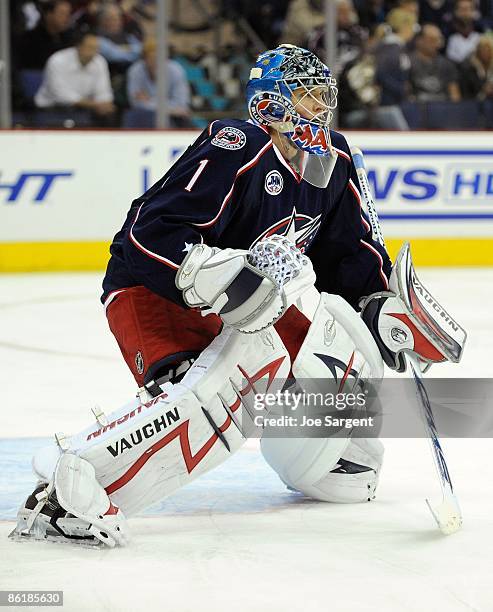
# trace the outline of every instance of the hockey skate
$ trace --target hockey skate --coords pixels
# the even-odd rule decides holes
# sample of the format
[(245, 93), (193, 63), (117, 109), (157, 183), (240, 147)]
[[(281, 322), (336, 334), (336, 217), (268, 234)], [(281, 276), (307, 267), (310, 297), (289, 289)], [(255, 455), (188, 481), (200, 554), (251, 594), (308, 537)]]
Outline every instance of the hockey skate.
[(16, 528), (8, 536), (15, 541), (36, 540), (69, 543), (92, 547), (105, 545), (111, 548), (126, 545), (130, 539), (125, 517), (120, 509), (112, 504), (104, 490), (94, 478), (94, 468), (87, 462), (72, 454), (64, 454), (59, 460), (53, 480), (49, 483), (40, 483), (18, 511)]
[(91, 526), (65, 511), (59, 504), (54, 489), (49, 494), (49, 485), (40, 484), (27, 499), (24, 504), (19, 510), (17, 516), (17, 524), (14, 530), (8, 536), (15, 541), (38, 540), (61, 542), (67, 540), (86, 546), (98, 546), (102, 544), (89, 530)]

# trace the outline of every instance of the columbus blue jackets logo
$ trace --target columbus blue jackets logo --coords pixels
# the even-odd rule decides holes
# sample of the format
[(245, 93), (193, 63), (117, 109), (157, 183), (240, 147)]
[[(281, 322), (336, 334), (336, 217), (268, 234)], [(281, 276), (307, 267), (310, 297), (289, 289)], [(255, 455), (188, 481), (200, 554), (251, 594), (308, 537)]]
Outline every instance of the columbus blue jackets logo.
[(269, 125), (274, 122), (278, 122), (285, 121), (286, 109), (291, 107), (290, 101), (278, 94), (261, 92), (253, 97), (250, 101), (249, 108), (251, 115), (260, 125)]
[(211, 141), (211, 144), (224, 149), (233, 150), (242, 148), (246, 142), (246, 135), (240, 130), (233, 127), (225, 127), (218, 132)]
[(321, 224), (321, 214), (314, 218), (304, 214), (298, 213), (294, 207), (292, 213), (289, 217), (281, 219), (271, 226), (252, 243), (251, 248), (260, 241), (275, 234), (285, 236), (299, 248), (303, 253), (309, 247), (316, 235)]
[(277, 195), (282, 192), (283, 186), (283, 179), (281, 174), (276, 170), (272, 170), (266, 175), (265, 184), (265, 190), (271, 195)]

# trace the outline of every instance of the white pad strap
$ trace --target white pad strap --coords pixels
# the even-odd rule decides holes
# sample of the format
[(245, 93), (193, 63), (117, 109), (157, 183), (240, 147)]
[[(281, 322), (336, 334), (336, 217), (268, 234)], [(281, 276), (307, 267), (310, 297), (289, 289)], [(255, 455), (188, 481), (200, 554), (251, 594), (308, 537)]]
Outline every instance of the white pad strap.
[(34, 508), (30, 513), (22, 530), (22, 533), (29, 533), (36, 519), (40, 513), (53, 489), (55, 483), (51, 482), (47, 484), (45, 488), (35, 495), (37, 502), (36, 506)]

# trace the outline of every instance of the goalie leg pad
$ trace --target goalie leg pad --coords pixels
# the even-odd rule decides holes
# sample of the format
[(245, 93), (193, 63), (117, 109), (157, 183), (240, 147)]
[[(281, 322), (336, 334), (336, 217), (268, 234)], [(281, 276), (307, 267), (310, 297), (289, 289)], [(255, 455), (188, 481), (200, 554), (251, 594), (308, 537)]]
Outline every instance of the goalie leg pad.
[(310, 487), (325, 477), (335, 464), (349, 443), (349, 438), (299, 438), (287, 439), (262, 437), (261, 442), (261, 451), (265, 460), (285, 484), (291, 488), (302, 492), (309, 496), (312, 496)]
[(125, 517), (122, 511), (112, 503), (103, 488), (96, 479), (94, 467), (90, 463), (71, 453), (64, 453), (58, 460), (53, 478), (49, 483), (38, 486), (19, 511), (17, 517), (17, 526), (10, 536), (14, 539), (31, 539), (73, 543), (91, 546), (103, 544), (111, 548), (128, 544), (131, 539)]
[(262, 439), (261, 444), (262, 453), (267, 462), (279, 475), (282, 481), (290, 488), (298, 491), (315, 500), (336, 503), (357, 503), (374, 499), (383, 458), (383, 446), (378, 439), (334, 439)]
[(353, 438), (350, 442), (334, 467), (323, 477), (318, 481), (312, 484), (306, 483), (303, 488), (303, 492), (313, 498), (322, 501), (338, 503), (356, 503), (374, 500), (383, 458), (384, 451), (382, 443), (377, 439)]
[[(327, 382), (334, 383), (330, 388), (336, 392), (359, 390), (371, 381), (376, 387), (383, 376), (383, 362), (377, 347), (369, 331), (357, 313), (341, 297), (322, 293), (307, 334), (293, 364), (292, 369), (299, 388), (304, 391), (317, 391), (317, 380), (323, 387), (322, 391), (327, 392)], [(371, 462), (363, 451), (358, 456), (355, 449), (367, 448), (360, 439), (350, 440), (351, 430), (348, 430), (348, 436), (327, 438), (301, 438), (279, 439), (262, 437), (261, 450), (267, 462), (288, 486), (316, 499), (327, 501), (363, 501), (373, 496), (379, 464), (377, 460)], [(341, 456), (347, 462), (363, 465), (357, 472), (347, 474), (342, 471), (331, 473)], [(368, 443), (371, 447), (373, 442), (379, 447), (378, 441), (373, 440)], [(304, 410), (309, 413), (309, 406)]]
[[(243, 416), (247, 416), (255, 394), (267, 390), (274, 391), (283, 384), (289, 372), (290, 360), (286, 350), (274, 328), (254, 335), (245, 335), (226, 327), (221, 333), (199, 357), (179, 384), (165, 383), (162, 394), (145, 403), (135, 400), (107, 417), (108, 424), (91, 426), (70, 439), (69, 450), (94, 466), (96, 477), (113, 503), (129, 516), (164, 498), (199, 475), (216, 466), (236, 451), (244, 443)], [(40, 472), (46, 472), (56, 453), (45, 451), (34, 462)]]
[(57, 465), (54, 478), (58, 502), (62, 508), (88, 524), (88, 532), (103, 543), (110, 547), (117, 545), (123, 546), (129, 543), (130, 537), (124, 514), (119, 508), (112, 504), (106, 492), (96, 479), (94, 467), (87, 461), (71, 453), (64, 453), (60, 458)]
[(322, 293), (310, 327), (292, 367), (292, 371), (299, 384), (311, 379), (321, 379), (334, 378), (336, 382), (343, 377), (345, 371), (340, 369), (342, 363), (346, 366), (351, 362), (349, 375), (346, 379), (348, 383), (357, 379), (379, 381), (383, 376), (383, 361), (373, 337), (364, 323), (351, 306), (340, 296)]

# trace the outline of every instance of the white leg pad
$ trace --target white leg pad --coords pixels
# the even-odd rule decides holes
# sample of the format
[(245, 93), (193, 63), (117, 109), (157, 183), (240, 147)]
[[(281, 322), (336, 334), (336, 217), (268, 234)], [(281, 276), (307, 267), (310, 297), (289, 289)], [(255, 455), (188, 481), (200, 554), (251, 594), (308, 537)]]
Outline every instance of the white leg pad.
[(370, 332), (360, 317), (348, 303), (341, 296), (322, 293), (310, 327), (292, 367), (295, 378), (301, 383), (314, 379), (324, 379), (332, 375), (321, 356), (329, 356), (347, 364), (353, 355), (353, 369), (357, 370), (359, 377), (365, 379), (380, 380), (383, 376), (383, 361), (378, 348)]
[[(267, 462), (288, 486), (318, 500), (338, 502), (358, 502), (373, 498), (384, 449), (378, 440), (351, 439), (349, 430), (348, 437), (269, 439), (267, 430), (261, 441), (261, 450)], [(322, 293), (314, 312), (312, 303), (310, 313), (312, 317), (311, 325), (292, 367), (298, 386), (307, 391), (317, 390), (316, 386), (321, 380), (326, 392), (328, 383), (332, 383), (337, 390), (344, 383), (351, 387), (357, 381), (378, 383), (383, 375), (383, 362), (375, 342), (365, 324), (351, 306), (339, 296)], [(347, 465), (349, 472), (332, 472), (341, 457), (356, 466)], [(341, 365), (343, 370), (329, 367), (333, 361)], [(349, 376), (343, 378), (344, 368), (350, 369)]]
[[(145, 403), (136, 399), (113, 413), (107, 415), (107, 425), (96, 423), (70, 438), (68, 452), (79, 457), (94, 468), (96, 478), (108, 498), (128, 516), (134, 514), (169, 495), (201, 474), (211, 469), (232, 455), (245, 441), (242, 426), (243, 420), (252, 410), (254, 395), (268, 390), (274, 392), (283, 385), (290, 368), (289, 354), (273, 328), (255, 334), (243, 334), (226, 328), (198, 358), (179, 385), (165, 384), (161, 395)], [(53, 446), (41, 450), (32, 462), (39, 477), (48, 480), (60, 453), (60, 448)], [(77, 498), (77, 489), (63, 498), (74, 506), (71, 500)]]
[(313, 496), (309, 489), (313, 484), (323, 479), (341, 456), (349, 442), (349, 438), (295, 438), (291, 439), (271, 438), (261, 438), (261, 450), (264, 458), (285, 484), (294, 489), (301, 491), (307, 495)]
[(344, 470), (344, 464), (335, 472), (337, 464), (320, 480), (304, 488), (304, 493), (317, 500), (338, 503), (356, 503), (374, 500), (379, 477), (380, 470), (383, 460), (384, 449), (382, 443), (377, 439), (352, 439), (342, 455), (343, 459), (357, 465), (367, 467), (372, 469), (351, 473), (339, 470)]
[[(385, 448), (378, 439), (290, 439), (266, 439), (261, 441), (262, 453), (267, 462), (279, 475), (285, 484), (309, 497), (321, 501), (340, 503), (357, 503), (374, 499)], [(354, 470), (343, 471), (348, 467), (347, 461), (361, 467)]]
[(125, 518), (121, 510), (112, 504), (106, 492), (96, 479), (95, 470), (90, 463), (71, 453), (64, 453), (59, 459), (54, 476), (57, 498), (63, 509), (91, 525), (87, 531), (109, 547), (126, 545), (130, 541), (129, 533)]

